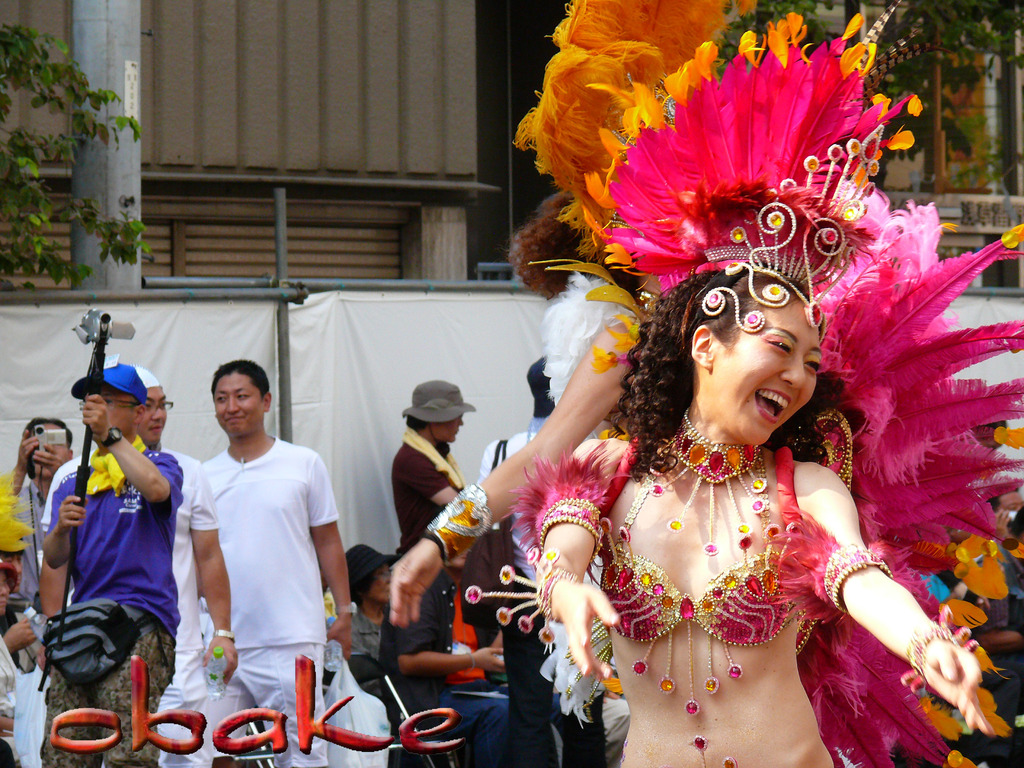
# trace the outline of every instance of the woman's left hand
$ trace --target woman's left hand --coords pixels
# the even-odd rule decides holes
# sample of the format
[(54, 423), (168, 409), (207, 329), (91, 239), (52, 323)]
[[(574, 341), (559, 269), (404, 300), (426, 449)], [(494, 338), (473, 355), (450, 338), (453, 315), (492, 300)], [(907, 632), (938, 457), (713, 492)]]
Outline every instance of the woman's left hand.
[(940, 640), (933, 640), (926, 648), (924, 659), (924, 671), (927, 684), (944, 699), (959, 709), (969, 727), (979, 730), (989, 736), (994, 736), (995, 732), (993, 727), (984, 716), (977, 694), (977, 690), (982, 676), (979, 663), (973, 653), (951, 642)]

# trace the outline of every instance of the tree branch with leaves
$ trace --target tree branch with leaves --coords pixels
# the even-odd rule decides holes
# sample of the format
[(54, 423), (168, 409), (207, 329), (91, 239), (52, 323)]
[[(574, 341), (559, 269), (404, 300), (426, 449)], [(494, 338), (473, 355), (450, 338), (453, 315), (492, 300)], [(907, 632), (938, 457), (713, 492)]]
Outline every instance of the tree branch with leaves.
[[(67, 44), (51, 35), (18, 25), (4, 25), (0, 27), (0, 223), (7, 226), (0, 234), (0, 275), (28, 277), (47, 275), (56, 283), (79, 284), (91, 271), (87, 266), (73, 263), (62, 253), (52, 231), (56, 223), (77, 223), (88, 233), (100, 239), (102, 259), (111, 258), (120, 263), (135, 263), (139, 250), (148, 253), (150, 249), (142, 240), (143, 223), (126, 217), (106, 218), (96, 199), (57, 198), (39, 171), (46, 164), (73, 164), (77, 148), (86, 140), (119, 141), (121, 132), (130, 131), (133, 142), (139, 140), (141, 132), (137, 119), (119, 115), (106, 119), (99, 116), (105, 107), (120, 100), (112, 90), (91, 89), (88, 80), (70, 54)], [(30, 94), (31, 109), (45, 109), (68, 116), (69, 133), (46, 134), (10, 124), (15, 98), (22, 93)]]

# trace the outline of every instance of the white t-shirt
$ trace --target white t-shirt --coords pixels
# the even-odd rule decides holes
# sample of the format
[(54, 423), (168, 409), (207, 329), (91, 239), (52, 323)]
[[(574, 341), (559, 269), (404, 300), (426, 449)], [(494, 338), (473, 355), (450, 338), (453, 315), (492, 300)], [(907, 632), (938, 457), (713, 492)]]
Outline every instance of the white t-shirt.
[(180, 616), (175, 651), (189, 651), (200, 650), (204, 647), (199, 625), (199, 605), (197, 589), (197, 575), (191, 534), (191, 530), (218, 530), (218, 520), (211, 487), (201, 463), (196, 459), (176, 451), (163, 449), (177, 460), (183, 472), (183, 502), (177, 512), (172, 564), (178, 592), (178, 604)]
[[(54, 492), (68, 475), (76, 472), (80, 463), (80, 459), (74, 458), (58, 468), (51, 481), (49, 492), (40, 523), (44, 536), (49, 529), (52, 515), (52, 501)], [(39, 546), (42, 547), (42, 541)]]
[(232, 625), (238, 649), (307, 642), (322, 643), (326, 642), (325, 620), (320, 574), (310, 528), (338, 521), (335, 499), (326, 467), (315, 451), (277, 439), (268, 452), (252, 462), (237, 462), (226, 451), (203, 464), (213, 491), (220, 524), (219, 536), (232, 588)]

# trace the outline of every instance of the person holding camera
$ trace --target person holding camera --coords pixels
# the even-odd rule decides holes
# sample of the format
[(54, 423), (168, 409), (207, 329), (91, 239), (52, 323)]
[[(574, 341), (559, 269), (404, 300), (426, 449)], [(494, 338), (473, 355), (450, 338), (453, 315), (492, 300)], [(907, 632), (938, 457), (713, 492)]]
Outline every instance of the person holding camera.
[[(153, 713), (173, 674), (174, 638), (179, 621), (177, 590), (172, 568), (172, 549), (175, 531), (175, 511), (182, 503), (182, 472), (176, 459), (168, 453), (148, 450), (136, 433), (146, 411), (147, 390), (132, 366), (118, 364), (104, 369), (100, 394), (86, 394), (87, 378), (78, 380), (71, 394), (82, 401), (83, 423), (90, 428), (97, 448), (90, 461), (92, 468), (85, 499), (76, 496), (75, 473), (69, 473), (52, 489), (50, 504), (54, 512), (44, 544), (45, 563), (53, 570), (69, 565), (75, 588), (75, 603), (68, 613), (87, 601), (103, 598), (115, 602), (117, 613), (123, 612), (136, 625), (137, 636), (127, 653), (97, 680), (75, 683), (56, 654), (62, 647), (51, 642), (47, 646), (52, 678), (47, 698), (47, 733), (56, 714), (79, 708), (101, 708), (116, 712), (126, 733), (131, 733), (131, 692), (130, 657), (137, 654), (148, 664), (150, 681), (148, 708)], [(108, 767), (133, 766), (157, 768), (159, 751), (151, 742), (135, 753), (131, 748), (131, 739), (124, 739), (104, 754), (78, 755), (56, 750), (45, 740), (43, 747), (43, 768), (99, 768), (103, 759)], [(76, 532), (77, 554), (70, 564), (72, 530)]]
[(24, 507), (19, 518), (33, 529), (25, 539), (26, 549), (8, 558), (5, 553), (4, 560), (11, 562), (21, 569), (20, 585), (10, 596), (9, 602), (18, 609), (32, 604), (38, 609), (36, 602), (39, 586), (39, 573), (43, 539), (45, 535), (42, 520), (47, 497), (56, 471), (73, 458), (71, 431), (63, 421), (55, 418), (35, 417), (28, 422), (23, 432), (13, 476), (13, 490)]

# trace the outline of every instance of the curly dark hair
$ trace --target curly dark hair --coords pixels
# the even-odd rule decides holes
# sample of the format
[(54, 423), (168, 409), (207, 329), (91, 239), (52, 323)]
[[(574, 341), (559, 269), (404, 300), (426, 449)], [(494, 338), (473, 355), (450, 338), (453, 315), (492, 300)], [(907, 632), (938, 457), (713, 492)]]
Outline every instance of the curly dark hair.
[[(624, 378), (624, 391), (619, 403), (624, 428), (633, 438), (636, 459), (630, 474), (638, 482), (651, 471), (666, 473), (673, 469), (677, 461), (671, 449), (671, 443), (693, 399), (696, 366), (689, 349), (696, 329), (705, 324), (718, 340), (728, 345), (734, 343), (740, 330), (735, 321), (734, 299), (728, 294), (728, 306), (718, 316), (710, 317), (701, 310), (704, 296), (714, 288), (731, 288), (747, 276), (746, 270), (732, 276), (722, 271), (699, 273), (678, 285), (658, 301), (650, 318), (640, 326), (638, 342), (628, 355), (631, 369)], [(824, 457), (823, 438), (816, 427), (816, 417), (825, 409), (838, 407), (843, 385), (837, 375), (823, 373), (818, 376), (815, 391), (808, 403), (773, 433), (767, 444), (770, 449), (789, 447), (798, 461), (817, 461)], [(754, 302), (744, 285), (736, 290), (741, 315), (753, 308)], [(754, 284), (758, 291), (772, 279), (755, 275)]]
[[(548, 197), (539, 205), (529, 218), (512, 236), (507, 257), (516, 274), (528, 288), (548, 299), (554, 298), (564, 291), (571, 273), (563, 270), (548, 270), (546, 265), (538, 262), (560, 259), (588, 261), (580, 253), (580, 233), (560, 218), (563, 210), (572, 202), (573, 196), (568, 192), (559, 192)], [(642, 286), (642, 279), (628, 270), (609, 265), (618, 286), (628, 291), (636, 298)]]
[(547, 271), (544, 265), (535, 262), (553, 259), (578, 259), (579, 233), (557, 217), (573, 198), (569, 192), (560, 192), (546, 198), (513, 236), (509, 247), (508, 260), (515, 272), (527, 287), (547, 298), (554, 298), (565, 289), (569, 273), (562, 271)]

